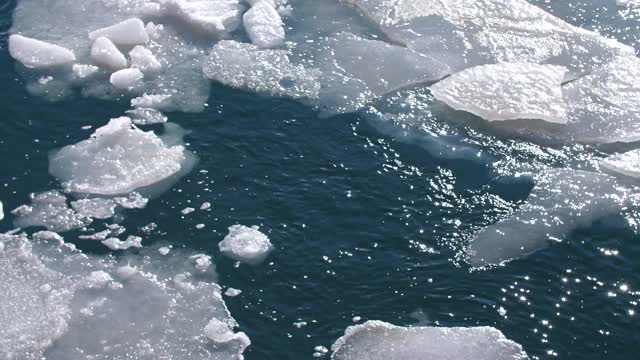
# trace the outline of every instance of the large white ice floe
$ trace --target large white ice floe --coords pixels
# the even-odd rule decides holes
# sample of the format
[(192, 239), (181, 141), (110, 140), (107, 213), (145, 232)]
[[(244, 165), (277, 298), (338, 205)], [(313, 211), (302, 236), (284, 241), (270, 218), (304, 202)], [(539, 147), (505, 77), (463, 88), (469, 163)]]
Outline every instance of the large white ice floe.
[(273, 248), (273, 246), (266, 235), (259, 231), (257, 227), (248, 227), (241, 225), (234, 225), (229, 228), (229, 233), (219, 244), (219, 248), (222, 254), (232, 259), (254, 265), (262, 262)]
[(622, 187), (611, 176), (589, 172), (567, 169), (551, 169), (534, 176), (535, 185), (526, 201), (508, 217), (478, 231), (470, 241), (467, 251), (470, 264), (477, 267), (504, 262), (527, 255), (546, 247), (549, 241), (562, 241), (576, 229), (589, 226), (595, 221), (610, 215), (621, 213), (630, 200), (629, 190)]
[(284, 41), (285, 35), (284, 25), (280, 16), (272, 4), (267, 1), (259, 1), (252, 6), (243, 16), (243, 24), (246, 32), (253, 44), (261, 48), (273, 48), (282, 45)]
[(432, 86), (431, 90), (435, 98), (445, 103), (454, 109), (470, 112), (489, 121), (499, 121), (521, 119), (537, 119), (549, 122), (562, 124), (567, 122), (567, 107), (563, 98), (561, 85), (565, 76), (566, 68), (560, 66), (525, 63), (502, 63), (472, 67), (454, 74)]
[(333, 353), (331, 358), (335, 360), (404, 360), (408, 359), (423, 360), (525, 360), (529, 358), (520, 345), (508, 339), (497, 329), (490, 327), (401, 327), (380, 321), (367, 321), (366, 323), (349, 327), (345, 331), (345, 335), (338, 339), (332, 346)]
[(317, 97), (320, 87), (318, 80), (319, 74), (318, 69), (310, 69), (291, 63), (287, 50), (261, 49), (254, 45), (229, 40), (217, 43), (211, 51), (209, 57), (204, 64), (203, 69), (206, 76), (223, 84), (237, 88), (243, 88), (258, 92), (266, 93), (276, 96), (286, 96), (298, 99)]
[[(8, 360), (33, 360), (45, 358), (62, 358), (71, 360), (92, 359), (210, 359), (242, 360), (242, 351), (251, 343), (245, 334), (232, 332), (236, 324), (227, 310), (212, 270), (190, 275), (189, 253), (184, 250), (177, 250), (166, 256), (158, 255), (156, 249), (140, 249), (141, 256), (103, 257), (83, 254), (59, 240), (52, 241), (43, 236), (32, 240), (24, 236), (12, 236), (0, 234), (0, 269), (0, 358)], [(216, 324), (215, 332), (230, 338), (225, 342), (212, 335), (211, 323)]]
[(616, 175), (621, 175), (622, 177), (636, 180), (640, 179), (640, 149), (636, 149), (625, 153), (610, 156), (600, 162), (600, 167)]
[(567, 84), (563, 88), (565, 100), (569, 106), (570, 120), (568, 127), (568, 133), (573, 137), (579, 140), (591, 142), (633, 142), (640, 141), (640, 59), (634, 56), (622, 56), (595, 70), (590, 74)]
[(111, 70), (118, 70), (127, 67), (127, 60), (124, 56), (111, 40), (105, 37), (99, 37), (94, 42), (91, 48), (91, 59), (93, 63), (101, 67)]
[(31, 204), (20, 206), (11, 212), (15, 215), (14, 222), (15, 226), (23, 228), (35, 226), (40, 226), (56, 232), (62, 232), (80, 228), (85, 225), (81, 216), (68, 206), (66, 197), (57, 191), (46, 191), (46, 192), (30, 194)]
[(472, 66), (502, 62), (522, 62), (558, 65), (567, 67), (573, 76), (586, 73), (609, 61), (620, 54), (634, 54), (633, 48), (597, 34), (571, 25), (524, 0), (454, 0), (450, 1), (432, 0), (347, 0), (361, 10), (392, 41), (403, 44), (416, 51), (427, 54), (451, 66), (455, 72)]
[(67, 146), (51, 154), (49, 170), (63, 185), (66, 190), (78, 193), (110, 195), (125, 194), (137, 189), (153, 185), (178, 173), (188, 156), (187, 152), (182, 145), (167, 146), (160, 137), (151, 132), (145, 132), (133, 126), (129, 117), (113, 118), (107, 125), (96, 130), (90, 138), (73, 145)]
[(122, 45), (131, 46), (143, 44), (149, 41), (149, 37), (146, 32), (145, 25), (139, 18), (131, 18), (111, 26), (95, 30), (89, 33), (89, 38), (94, 41), (100, 37), (105, 37), (112, 41), (115, 45)]
[(13, 58), (29, 68), (45, 68), (72, 64), (76, 59), (74, 53), (70, 50), (61, 46), (31, 38), (16, 34), (9, 36), (9, 53)]

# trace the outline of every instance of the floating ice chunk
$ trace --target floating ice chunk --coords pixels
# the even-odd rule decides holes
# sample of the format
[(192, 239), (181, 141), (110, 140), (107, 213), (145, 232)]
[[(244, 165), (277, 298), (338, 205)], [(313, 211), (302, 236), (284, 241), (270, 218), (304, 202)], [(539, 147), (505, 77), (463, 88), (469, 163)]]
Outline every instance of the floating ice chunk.
[(131, 18), (111, 26), (96, 30), (89, 33), (89, 38), (94, 41), (101, 37), (105, 37), (111, 40), (115, 44), (129, 46), (143, 44), (148, 42), (149, 38), (146, 32), (144, 23), (139, 18)]
[(242, 332), (234, 333), (227, 323), (221, 321), (213, 317), (204, 328), (204, 333), (206, 337), (216, 344), (221, 345), (233, 345), (233, 347), (238, 349), (238, 353), (242, 353), (246, 347), (248, 347), (251, 343), (246, 334)]
[(257, 227), (248, 227), (241, 225), (234, 225), (229, 228), (229, 233), (219, 244), (219, 248), (222, 254), (232, 259), (254, 265), (262, 262), (273, 248), (273, 247), (267, 236), (259, 231)]
[(77, 79), (84, 79), (96, 73), (99, 69), (97, 66), (90, 65), (84, 64), (74, 64), (72, 67), (72, 71), (74, 75)]
[(242, 292), (242, 290), (237, 289), (233, 288), (229, 287), (231, 288), (227, 288), (226, 292), (225, 290), (225, 295), (229, 297), (235, 297), (241, 294)]
[(640, 59), (634, 56), (622, 56), (594, 71), (590, 74), (567, 84), (563, 88), (564, 95), (570, 111), (570, 120), (567, 132), (576, 139), (589, 142), (634, 142), (640, 140)]
[(57, 191), (48, 191), (46, 192), (30, 194), (31, 206), (24, 205), (12, 211), (15, 216), (14, 223), (15, 226), (24, 228), (34, 226), (42, 226), (51, 231), (62, 232), (80, 228), (84, 226), (79, 215), (67, 205), (67, 198)]
[(614, 178), (606, 175), (567, 169), (551, 169), (535, 177), (536, 184), (525, 203), (510, 216), (478, 231), (471, 240), (467, 250), (470, 264), (476, 267), (499, 263), (527, 255), (546, 247), (549, 240), (561, 241), (575, 229), (590, 225), (595, 221), (608, 215), (620, 213), (629, 200), (626, 191), (617, 184)]
[(142, 73), (147, 74), (153, 74), (158, 72), (162, 69), (162, 65), (160, 62), (153, 54), (150, 50), (142, 46), (138, 45), (133, 48), (129, 53), (131, 62), (131, 67), (139, 69)]
[(209, 268), (211, 265), (211, 257), (207, 255), (203, 254), (198, 254), (190, 257), (190, 259), (194, 260), (196, 264), (195, 267), (198, 271), (202, 272), (206, 272)]
[(335, 342), (332, 347), (333, 352), (332, 359), (337, 360), (364, 360), (439, 359), (474, 360), (524, 360), (529, 358), (520, 345), (507, 339), (499, 330), (491, 327), (473, 327), (469, 328), (457, 327), (399, 327), (380, 321), (367, 321), (365, 324), (351, 326), (347, 328), (344, 335)]
[(476, 66), (457, 73), (433, 85), (431, 90), (435, 98), (455, 109), (470, 112), (489, 121), (499, 121), (521, 119), (538, 119), (553, 123), (567, 123), (567, 109), (563, 98), (561, 86), (567, 69), (561, 66), (520, 63), (502, 63), (500, 64)]
[(213, 48), (208, 59), (204, 62), (203, 71), (208, 78), (236, 88), (247, 88), (257, 92), (262, 92), (277, 96), (288, 96), (294, 98), (314, 98), (318, 96), (320, 85), (318, 78), (320, 74), (317, 69), (308, 69), (301, 65), (291, 64), (286, 50), (274, 50), (270, 49), (262, 50), (255, 45), (230, 41), (220, 41)]
[(115, 213), (116, 202), (111, 199), (97, 198), (92, 198), (90, 199), (83, 199), (76, 201), (72, 201), (71, 205), (76, 212), (81, 216), (90, 218), (101, 219), (107, 219), (113, 217)]
[(141, 237), (133, 236), (128, 236), (126, 240), (122, 241), (116, 238), (109, 238), (100, 242), (112, 250), (126, 250), (132, 247), (139, 248), (143, 247), (141, 243), (142, 239)]
[(65, 147), (57, 151), (50, 156), (50, 172), (61, 181), (67, 190), (80, 193), (108, 195), (126, 194), (136, 189), (145, 187), (159, 182), (177, 173), (181, 168), (181, 164), (185, 159), (185, 150), (182, 145), (168, 146), (157, 136), (152, 132), (144, 132), (134, 127), (128, 117), (123, 117), (111, 120), (108, 124), (96, 130), (90, 138), (73, 145)]
[(160, 247), (158, 250), (159, 253), (164, 256), (168, 255), (171, 249), (169, 248), (171, 247)]
[(4, 215), (3, 206), (2, 202), (0, 200), (0, 221), (4, 219)]
[(109, 229), (108, 229), (89, 235), (82, 235), (78, 236), (79, 239), (88, 240), (105, 240), (113, 232)]
[(110, 83), (115, 87), (121, 89), (131, 89), (141, 85), (142, 81), (144, 77), (143, 73), (137, 68), (130, 68), (128, 69), (123, 69), (113, 73), (110, 77)]
[[(207, 210), (211, 208), (211, 203), (207, 202), (205, 202), (200, 206), (200, 210)], [(1, 203), (0, 205), (1, 207)]]
[(620, 54), (634, 54), (633, 48), (589, 31), (575, 27), (523, 0), (400, 0), (396, 1), (382, 0), (347, 0), (355, 5), (386, 34), (390, 40), (407, 46), (419, 52), (427, 54), (451, 66), (455, 72), (471, 66), (504, 62), (520, 62), (549, 64), (567, 67), (573, 76), (584, 74), (609, 61)]
[(113, 200), (120, 206), (126, 209), (140, 209), (145, 208), (148, 202), (148, 199), (143, 197), (140, 193), (133, 192), (124, 197), (117, 197)]
[(195, 209), (191, 207), (187, 207), (183, 209), (182, 208), (181, 213), (184, 215), (186, 215), (195, 211)]
[(599, 163), (601, 167), (615, 174), (634, 179), (640, 179), (640, 149), (636, 149), (625, 153), (610, 156)]
[(253, 44), (261, 48), (274, 48), (282, 45), (285, 38), (285, 34), (284, 25), (280, 16), (272, 4), (266, 1), (261, 1), (252, 6), (243, 16), (243, 24), (246, 31)]
[(155, 124), (166, 123), (168, 120), (167, 116), (161, 112), (155, 109), (149, 108), (136, 108), (125, 112), (131, 118), (133, 123), (140, 126)]
[(131, 100), (131, 105), (136, 108), (150, 108), (159, 110), (163, 110), (172, 106), (171, 101), (171, 95), (167, 94), (145, 94), (141, 96)]
[(153, 16), (168, 17), (177, 19), (189, 27), (194, 31), (206, 36), (215, 37), (221, 37), (235, 30), (241, 24), (241, 15), (245, 8), (238, 0), (156, 0), (157, 6), (148, 8), (148, 12)]
[(115, 45), (112, 41), (105, 37), (99, 37), (94, 42), (91, 49), (91, 59), (96, 65), (113, 70), (119, 70), (127, 67), (127, 61), (125, 57)]
[(74, 53), (70, 50), (61, 46), (15, 34), (9, 36), (9, 53), (13, 58), (29, 68), (45, 68), (57, 66), (68, 65), (72, 63), (76, 60)]
[(40, 231), (33, 234), (32, 237), (34, 240), (43, 241), (53, 241), (58, 243), (59, 244), (64, 244), (64, 239), (62, 236), (55, 232), (49, 231)]

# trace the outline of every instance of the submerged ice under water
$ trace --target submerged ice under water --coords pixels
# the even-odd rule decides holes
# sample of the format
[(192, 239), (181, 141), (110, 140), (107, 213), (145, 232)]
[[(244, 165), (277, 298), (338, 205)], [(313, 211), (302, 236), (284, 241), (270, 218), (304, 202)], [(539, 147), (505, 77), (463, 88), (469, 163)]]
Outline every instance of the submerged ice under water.
[[(231, 168), (275, 150), (278, 140), (263, 148), (258, 130), (242, 139), (252, 144), (239, 159), (222, 159), (206, 150), (212, 143), (185, 143), (182, 138), (194, 124), (187, 121), (186, 132), (172, 122), (181, 112), (210, 114), (211, 86), (237, 96), (256, 93), (275, 114), (281, 101), (311, 109), (318, 122), (331, 122), (353, 112), (392, 140), (419, 150), (407, 163), (380, 141), (368, 139), (363, 147), (384, 158), (382, 173), (397, 171), (403, 182), (416, 175), (435, 192), (424, 196), (432, 208), (418, 209), (414, 199), (399, 210), (389, 204), (386, 215), (402, 212), (407, 227), (412, 213), (439, 224), (431, 229), (440, 250), (410, 240), (423, 253), (438, 254), (452, 248), (447, 266), (490, 272), (543, 249), (552, 241), (564, 242), (575, 232), (608, 217), (622, 216), (631, 227), (636, 224), (640, 95), (638, 47), (633, 35), (612, 36), (577, 26), (572, 12), (558, 13), (523, 0), (440, 1), (432, 0), (251, 0), (127, 0), (53, 1), (17, 0), (6, 48), (30, 95), (69, 105), (83, 97), (127, 105), (112, 120), (96, 119), (93, 134), (74, 141), (58, 138), (48, 158), (48, 170), (57, 182), (30, 196), (31, 204), (17, 207), (9, 216), (16, 229), (0, 237), (0, 297), (0, 355), (8, 359), (199, 359), (243, 359), (254, 334), (234, 330), (237, 325), (225, 305), (210, 254), (153, 244), (157, 223), (138, 224), (136, 236), (120, 224), (164, 200), (173, 185), (190, 186), (191, 180), (181, 181), (196, 165), (195, 149), (208, 165), (200, 174)], [(340, 339), (333, 331), (332, 359), (528, 359), (527, 350), (489, 323), (466, 320), (457, 324), (403, 327), (376, 320), (348, 328)], [(236, 262), (237, 271), (261, 271), (275, 264), (265, 258), (309, 250), (270, 235), (277, 227), (288, 229), (286, 222), (273, 222), (265, 231), (233, 224), (226, 237), (214, 230), (218, 252)], [(223, 210), (215, 202), (200, 206), (170, 203), (168, 211), (187, 222), (206, 213), (212, 223)], [(231, 193), (260, 197), (259, 192), (248, 188), (273, 181), (282, 163), (269, 163), (273, 173), (259, 177), (248, 171), (249, 185), (233, 187)], [(124, 253), (103, 255), (79, 251), (57, 233), (102, 245), (101, 250)], [(357, 193), (345, 188), (346, 199), (394, 199), (373, 185)], [(633, 3), (610, 0), (617, 22), (633, 17)], [(457, 163), (471, 164), (462, 173), (478, 171), (468, 183), (451, 180)], [(534, 185), (523, 194), (510, 196), (507, 184), (525, 179)], [(295, 209), (317, 219), (329, 218), (325, 205)], [(373, 288), (352, 286), (371, 303), (384, 303)], [(419, 168), (425, 153), (438, 169), (424, 175)], [(326, 269), (327, 278), (310, 290), (314, 295), (334, 279), (335, 270)], [(220, 114), (246, 104), (224, 104), (216, 108)], [(207, 232), (210, 223), (194, 222), (193, 231)], [(325, 157), (349, 148), (339, 144), (336, 148), (322, 150)], [(376, 244), (355, 247), (356, 254), (374, 251)], [(468, 298), (494, 309), (496, 304), (473, 295)], [(264, 311), (259, 316), (279, 321), (278, 311)], [(313, 357), (328, 356), (326, 347), (317, 345)], [(255, 204), (254, 212), (269, 211), (271, 204)], [(310, 199), (318, 189), (299, 184)], [(219, 185), (203, 177), (207, 193)], [(238, 149), (238, 143), (222, 140), (224, 149)], [(339, 250), (339, 257), (354, 257), (353, 251)], [(332, 167), (351, 171), (340, 160)], [(322, 254), (323, 265), (337, 260)], [(308, 323), (299, 319), (294, 323), (299, 330)], [(496, 313), (506, 318), (507, 311), (501, 306)], [(261, 230), (267, 220), (256, 215)], [(373, 228), (388, 226), (372, 219)], [(49, 230), (32, 234), (34, 226)], [(229, 297), (241, 294), (228, 287)], [(234, 182), (224, 175), (218, 183)], [(344, 204), (331, 204), (337, 213)], [(355, 125), (350, 136), (359, 137)], [(254, 220), (237, 218), (234, 223)]]

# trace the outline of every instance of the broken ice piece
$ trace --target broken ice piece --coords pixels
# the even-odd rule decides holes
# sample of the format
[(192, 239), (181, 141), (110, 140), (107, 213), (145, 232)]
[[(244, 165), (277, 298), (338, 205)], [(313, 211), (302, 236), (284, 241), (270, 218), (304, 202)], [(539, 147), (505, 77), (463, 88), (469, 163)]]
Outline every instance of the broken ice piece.
[(99, 37), (93, 43), (90, 54), (91, 59), (96, 65), (113, 70), (119, 70), (127, 67), (127, 61), (125, 57), (115, 45), (112, 41), (105, 37)]
[(115, 208), (117, 205), (114, 201), (110, 199), (100, 198), (93, 198), (89, 199), (81, 199), (70, 203), (73, 208), (80, 216), (98, 219), (107, 219), (113, 217), (115, 213)]
[(222, 254), (232, 259), (254, 265), (262, 262), (273, 248), (273, 247), (267, 236), (258, 230), (257, 227), (248, 227), (241, 225), (234, 225), (229, 228), (229, 233), (219, 244), (219, 248)]
[(283, 44), (285, 36), (284, 26), (280, 16), (272, 4), (266, 1), (260, 1), (251, 7), (243, 16), (243, 24), (246, 31), (253, 44), (261, 48), (272, 48), (277, 47)]
[(139, 18), (131, 18), (111, 26), (96, 30), (89, 33), (89, 37), (93, 42), (100, 37), (105, 37), (112, 41), (114, 44), (131, 46), (136, 45), (143, 44), (149, 41), (149, 38), (146, 32), (144, 23)]
[(238, 289), (232, 288), (231, 287), (227, 289), (224, 294), (229, 297), (235, 297), (241, 294), (242, 292), (243, 291)]
[(640, 179), (640, 149), (636, 149), (625, 153), (610, 156), (600, 162), (601, 167), (617, 175), (624, 177), (635, 179)]
[(44, 68), (72, 64), (76, 59), (74, 53), (70, 50), (60, 46), (46, 42), (16, 34), (9, 35), (9, 53), (13, 58), (29, 68)]
[(141, 243), (142, 239), (141, 237), (133, 236), (128, 236), (126, 240), (122, 241), (117, 238), (109, 238), (101, 242), (112, 250), (126, 250), (132, 247), (139, 248), (143, 247)]
[(124, 69), (114, 72), (110, 77), (110, 83), (115, 87), (121, 89), (131, 89), (141, 85), (142, 81), (144, 77), (143, 73), (137, 68), (127, 68), (129, 69)]
[(153, 54), (150, 50), (142, 46), (138, 45), (133, 48), (129, 53), (131, 61), (131, 67), (139, 69), (142, 73), (149, 74), (157, 73), (162, 69), (162, 65), (159, 61)]

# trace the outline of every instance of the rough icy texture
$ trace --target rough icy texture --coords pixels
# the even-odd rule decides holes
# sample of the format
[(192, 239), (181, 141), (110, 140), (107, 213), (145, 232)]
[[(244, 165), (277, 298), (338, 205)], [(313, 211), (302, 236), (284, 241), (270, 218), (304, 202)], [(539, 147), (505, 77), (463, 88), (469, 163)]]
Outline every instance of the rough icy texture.
[(477, 327), (473, 328), (453, 327), (399, 327), (380, 321), (367, 321), (366, 323), (349, 327), (345, 331), (345, 335), (338, 339), (332, 346), (333, 353), (331, 358), (335, 360), (405, 360), (409, 359), (420, 360), (524, 360), (528, 358), (520, 345), (507, 339), (499, 330), (491, 327)]
[[(132, 359), (153, 360), (193, 359), (198, 360), (220, 359), (241, 360), (243, 351), (251, 343), (245, 334), (232, 332), (236, 324), (228, 312), (221, 296), (221, 289), (214, 283), (215, 275), (212, 271), (190, 275), (189, 253), (182, 250), (163, 257), (154, 250), (140, 249), (141, 256), (122, 257), (118, 259), (81, 254), (71, 246), (54, 242), (28, 239), (22, 236), (0, 235), (0, 243), (4, 249), (0, 255), (0, 358), (8, 360), (37, 360), (45, 357), (53, 359), (82, 360)], [(213, 342), (205, 328), (215, 318), (218, 331), (235, 339), (223, 344)]]
[(68, 65), (72, 63), (76, 60), (74, 53), (70, 50), (61, 46), (16, 34), (9, 36), (9, 53), (13, 58), (29, 68), (46, 68), (55, 66)]
[(121, 89), (130, 89), (141, 85), (141, 83), (144, 77), (143, 73), (137, 68), (130, 68), (128, 69), (123, 69), (113, 73), (110, 77), (110, 83), (115, 87)]
[(124, 56), (111, 40), (105, 37), (99, 37), (94, 42), (91, 48), (91, 60), (97, 65), (112, 70), (118, 70), (127, 67), (127, 60)]
[(469, 112), (490, 121), (498, 121), (520, 119), (538, 119), (553, 123), (567, 123), (567, 107), (564, 101), (561, 86), (567, 68), (551, 65), (543, 65), (524, 63), (502, 63), (491, 65), (482, 65), (466, 69), (443, 80), (432, 86), (431, 90), (435, 98), (455, 109)]
[(108, 124), (96, 130), (90, 138), (73, 145), (67, 146), (50, 155), (50, 173), (61, 181), (65, 189), (73, 192), (108, 195), (126, 194), (136, 189), (148, 186), (161, 181), (178, 172), (181, 168), (181, 164), (185, 159), (185, 150), (182, 145), (168, 146), (157, 136), (152, 132), (144, 132), (133, 126), (130, 119), (126, 117), (112, 119)]
[(63, 232), (83, 227), (85, 225), (82, 221), (81, 216), (67, 205), (67, 198), (58, 191), (48, 191), (46, 192), (30, 194), (31, 204), (19, 207), (11, 212), (15, 215), (14, 226), (24, 228), (34, 226), (41, 226), (55, 232)]
[(608, 171), (618, 175), (620, 175), (634, 179), (640, 179), (640, 149), (636, 149), (625, 153), (610, 156), (600, 162), (600, 166)]
[(83, 79), (95, 74), (99, 69), (97, 66), (84, 64), (74, 64), (72, 67), (72, 71), (74, 75), (77, 79)]
[(622, 56), (600, 68), (590, 74), (564, 86), (563, 91), (570, 110), (570, 120), (568, 133), (578, 140), (594, 142), (634, 142), (640, 140), (640, 59), (634, 56)]
[(219, 244), (219, 248), (222, 254), (232, 259), (254, 265), (262, 262), (273, 248), (273, 247), (267, 236), (259, 231), (257, 227), (248, 227), (241, 225), (234, 225), (229, 228), (229, 233)]
[(633, 54), (632, 48), (594, 33), (575, 27), (522, 0), (346, 0), (355, 5), (393, 41), (406, 45), (415, 50), (432, 56), (450, 65), (456, 71), (472, 66), (502, 62), (521, 62), (553, 64), (567, 67), (573, 75), (583, 74), (623, 53)]
[(142, 238), (135, 236), (130, 236), (124, 241), (122, 241), (117, 238), (109, 238), (100, 242), (112, 250), (126, 250), (132, 247), (137, 248), (142, 248), (142, 243), (141, 245)]
[(97, 198), (91, 198), (89, 199), (81, 199), (76, 201), (72, 201), (71, 204), (72, 207), (80, 216), (85, 217), (99, 219), (105, 219), (113, 217), (115, 213), (115, 209), (117, 205), (115, 201), (111, 199)]
[(142, 46), (138, 45), (133, 48), (129, 53), (131, 61), (131, 67), (139, 69), (142, 73), (149, 74), (153, 74), (157, 73), (162, 69), (162, 65), (159, 61), (153, 54), (150, 50)]
[(89, 38), (94, 41), (100, 37), (105, 37), (111, 40), (114, 44), (119, 45), (131, 46), (136, 45), (143, 44), (149, 41), (149, 37), (146, 32), (144, 23), (139, 18), (131, 18), (111, 26), (95, 30), (89, 33)]
[(620, 213), (629, 200), (629, 195), (624, 188), (619, 187), (614, 178), (606, 175), (568, 169), (551, 169), (535, 177), (536, 184), (525, 203), (510, 216), (484, 228), (474, 235), (467, 250), (471, 266), (481, 266), (499, 263), (524, 256), (546, 247), (549, 240), (561, 241), (577, 228), (591, 225), (595, 221), (608, 215)]
[(135, 109), (129, 110), (125, 113), (132, 119), (133, 124), (141, 126), (154, 124), (165, 123), (169, 120), (166, 115), (155, 109), (149, 108), (137, 108)]
[(243, 16), (243, 24), (246, 31), (253, 44), (261, 48), (272, 48), (277, 47), (283, 44), (285, 37), (284, 25), (280, 16), (272, 4), (265, 1), (261, 1), (252, 6)]
[(297, 65), (290, 63), (287, 50), (260, 49), (255, 45), (230, 41), (221, 41), (214, 46), (203, 67), (204, 73), (208, 78), (236, 88), (246, 88), (258, 92), (268, 93), (275, 96), (288, 96), (294, 98), (314, 98), (318, 96), (320, 85), (318, 81), (319, 73), (316, 69), (308, 69), (301, 65)]

